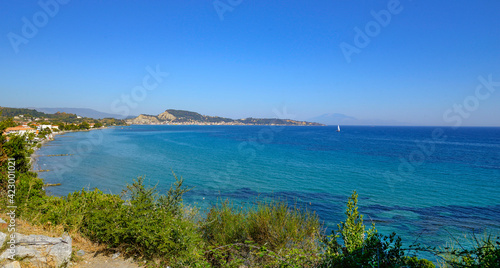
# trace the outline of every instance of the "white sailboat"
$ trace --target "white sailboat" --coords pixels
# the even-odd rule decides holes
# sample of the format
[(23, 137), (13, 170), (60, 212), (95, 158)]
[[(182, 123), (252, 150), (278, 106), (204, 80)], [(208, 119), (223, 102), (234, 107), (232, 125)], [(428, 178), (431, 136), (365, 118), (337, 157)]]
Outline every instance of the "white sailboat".
[(340, 126), (338, 124), (337, 132), (340, 132)]

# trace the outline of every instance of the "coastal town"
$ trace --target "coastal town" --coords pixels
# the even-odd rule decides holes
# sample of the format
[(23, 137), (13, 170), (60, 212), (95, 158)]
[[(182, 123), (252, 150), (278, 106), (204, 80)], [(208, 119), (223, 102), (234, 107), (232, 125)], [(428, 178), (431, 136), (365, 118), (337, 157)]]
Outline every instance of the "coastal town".
[(3, 123), (6, 127), (2, 133), (8, 141), (11, 136), (23, 136), (28, 143), (35, 147), (42, 146), (38, 143), (53, 139), (54, 135), (69, 131), (78, 131), (95, 129), (109, 126), (126, 125), (125, 121), (112, 118), (102, 119), (97, 119), (89, 118), (73, 114), (66, 113), (46, 114), (32, 109), (14, 108), (0, 107), (0, 119), (3, 119)]
[[(63, 123), (55, 124), (46, 119), (42, 123), (37, 123), (38, 120), (32, 121), (30, 118), (26, 121), (16, 121), (12, 120), (12, 124), (16, 124), (16, 126), (7, 127), (4, 131), (2, 135), (6, 135), (8, 140), (10, 135), (26, 136), (27, 140), (36, 142), (41, 141), (46, 139), (50, 140), (53, 139), (53, 134), (65, 130), (86, 130), (91, 129), (97, 127), (102, 127), (102, 124), (90, 123), (84, 122), (81, 124), (67, 124)], [(14, 117), (14, 119), (23, 118), (23, 115)]]

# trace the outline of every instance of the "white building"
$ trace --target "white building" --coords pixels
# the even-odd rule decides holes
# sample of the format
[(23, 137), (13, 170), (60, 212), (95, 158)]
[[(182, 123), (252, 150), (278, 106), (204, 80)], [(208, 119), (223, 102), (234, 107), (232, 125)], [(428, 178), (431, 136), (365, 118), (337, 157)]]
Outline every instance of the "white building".
[(55, 130), (53, 129), (59, 130), (59, 127), (56, 125), (40, 125), (36, 128), (38, 128), (38, 130), (46, 130), (44, 129), (49, 128), (51, 130)]
[(22, 135), (32, 133), (37, 134), (38, 132), (38, 130), (32, 128), (27, 126), (15, 126), (17, 127), (12, 127), (5, 129), (4, 133), (7, 135), (11, 134)]

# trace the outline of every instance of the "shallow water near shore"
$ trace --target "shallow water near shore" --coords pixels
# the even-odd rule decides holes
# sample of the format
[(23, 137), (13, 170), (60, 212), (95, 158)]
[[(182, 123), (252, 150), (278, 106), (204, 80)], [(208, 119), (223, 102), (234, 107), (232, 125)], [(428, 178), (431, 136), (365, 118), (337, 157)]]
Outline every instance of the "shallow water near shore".
[(365, 215), (366, 226), (373, 219), (380, 233), (396, 232), (406, 243), (419, 242), (430, 245), (440, 246), (469, 232), (500, 234), (500, 128), (373, 127), (357, 126), (344, 126), (341, 132), (336, 132), (337, 127), (226, 126), (127, 126), (84, 132), (75, 132), (57, 136), (39, 150), (35, 169), (50, 170), (39, 174), (48, 183), (61, 183), (61, 186), (46, 188), (50, 194), (62, 196), (77, 190), (99, 188), (104, 192), (118, 194), (138, 176), (146, 176), (146, 181), (164, 193), (174, 180), (172, 171), (185, 179), (186, 186), (196, 187), (184, 197), (185, 203), (205, 209), (220, 199), (228, 198), (238, 203), (252, 202), (257, 198), (273, 197), (285, 199), (300, 206), (316, 211), (329, 229), (345, 218), (344, 213), (346, 201), (354, 189), (358, 192), (360, 212)]

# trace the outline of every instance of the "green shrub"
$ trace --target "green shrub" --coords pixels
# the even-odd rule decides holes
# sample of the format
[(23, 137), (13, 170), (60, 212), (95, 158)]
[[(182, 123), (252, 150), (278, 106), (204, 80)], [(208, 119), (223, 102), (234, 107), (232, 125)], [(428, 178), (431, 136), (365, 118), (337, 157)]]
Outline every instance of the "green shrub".
[(249, 237), (254, 241), (260, 245), (266, 244), (272, 251), (279, 251), (286, 248), (299, 248), (310, 250), (318, 247), (317, 241), (321, 227), (317, 215), (307, 210), (302, 210), (296, 207), (289, 207), (284, 201), (272, 201), (270, 202), (258, 202), (253, 208), (249, 210), (247, 218)]
[[(370, 230), (366, 231), (363, 222), (363, 215), (359, 214), (357, 204), (357, 194), (355, 190), (348, 200), (346, 212), (346, 221), (337, 225), (338, 229), (328, 236), (323, 238), (325, 249), (322, 262), (320, 267), (435, 267), (432, 263), (426, 260), (420, 260), (415, 257), (407, 257), (402, 246), (401, 239), (393, 233), (387, 237), (377, 233), (373, 223)], [(343, 241), (343, 245), (338, 241)]]
[(321, 227), (318, 217), (314, 213), (289, 206), (283, 201), (258, 202), (247, 208), (238, 207), (228, 201), (223, 201), (213, 206), (208, 213), (206, 218), (201, 227), (203, 237), (209, 246), (207, 253), (208, 260), (215, 266), (230, 267), (242, 264), (253, 266), (287, 267), (291, 265), (299, 267), (313, 266), (319, 258), (318, 238)]
[(474, 234), (473, 239), (470, 243), (473, 246), (467, 247), (459, 245), (459, 249), (454, 249), (453, 245), (443, 251), (438, 252), (434, 250), (435, 254), (442, 258), (442, 267), (500, 267), (500, 237), (497, 237), (496, 242), (491, 235), (487, 235), (479, 240)]
[(38, 178), (36, 173), (28, 172), (22, 173), (16, 172), (16, 191), (15, 200), (16, 204), (20, 207), (20, 210), (31, 202), (35, 203), (40, 201), (45, 196), (45, 192), (43, 188), (44, 183), (42, 179)]
[[(9, 135), (9, 141), (2, 140), (3, 144), (2, 145), (2, 153), (9, 158), (15, 158), (16, 171), (20, 173), (27, 173), (30, 168), (29, 149), (25, 140), (25, 136), (13, 135)], [(5, 164), (5, 158), (4, 161)]]
[(184, 217), (181, 202), (181, 195), (187, 190), (182, 185), (182, 179), (176, 179), (174, 186), (166, 197), (159, 196), (155, 188), (144, 187), (144, 178), (140, 178), (130, 185), (125, 193), (130, 199), (123, 203), (113, 199), (102, 202), (100, 207), (93, 206), (84, 218), (81, 229), (84, 234), (96, 241), (107, 244), (111, 248), (118, 248), (130, 255), (140, 256), (150, 260), (159, 259), (168, 262), (175, 262), (188, 260), (194, 257), (199, 258), (203, 255), (199, 246), (202, 241), (195, 223)]
[[(43, 186), (43, 180), (32, 177), (21, 177), (19, 184), (22, 186), (17, 196), (22, 203), (19, 207), (20, 215), (29, 220), (33, 223), (43, 225), (62, 225), (67, 231), (72, 230), (80, 230), (84, 224), (84, 219), (89, 217), (92, 213), (98, 213), (107, 210), (108, 212), (119, 208), (123, 201), (118, 195), (106, 194), (97, 189), (90, 191), (83, 190), (68, 194), (68, 196), (64, 197), (46, 196), (41, 186)], [(32, 184), (30, 181), (36, 181), (37, 187), (40, 186), (39, 192), (34, 192), (32, 187), (27, 187)], [(113, 213), (108, 214), (113, 216)]]
[(412, 257), (404, 257), (404, 262), (402, 263), (405, 263), (407, 267), (424, 268), (434, 268), (435, 266), (431, 261), (424, 259), (418, 259), (418, 258), (414, 256)]
[(178, 178), (166, 196), (159, 195), (154, 187), (150, 188), (144, 186), (144, 178), (138, 178), (134, 183), (128, 186), (124, 194), (129, 198), (124, 201), (119, 195), (105, 194), (97, 189), (90, 191), (83, 190), (72, 193), (65, 197), (44, 197), (42, 201), (28, 207), (23, 214), (27, 218), (36, 223), (43, 224), (63, 225), (66, 230), (76, 230), (96, 242), (106, 244), (111, 250), (120, 250), (130, 256), (134, 256), (148, 260), (159, 260), (169, 265), (174, 264), (187, 263), (191, 265), (199, 264), (203, 257), (203, 241), (195, 221), (185, 215), (182, 205), (182, 194), (188, 190), (182, 186), (183, 180)]
[(248, 239), (246, 215), (242, 207), (238, 207), (227, 200), (218, 203), (211, 208), (207, 214), (204, 222), (201, 228), (204, 240), (211, 246), (218, 246), (236, 243), (243, 243)]

